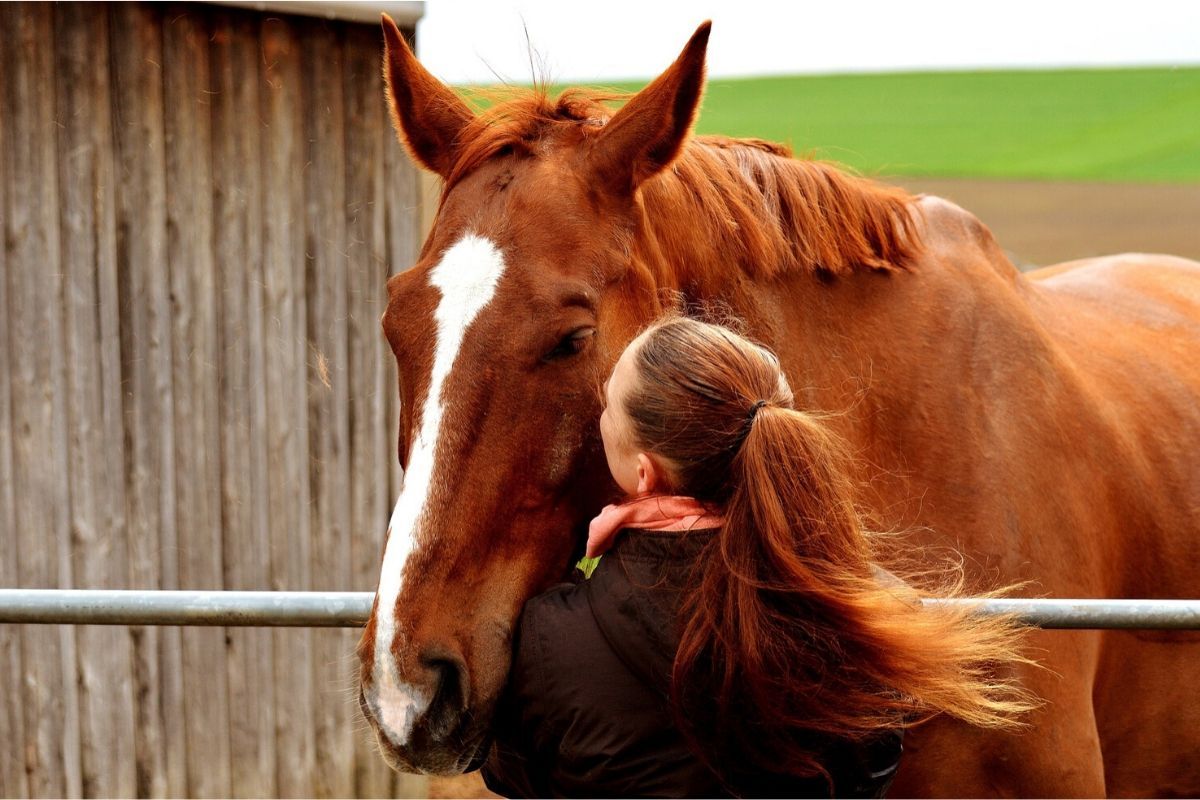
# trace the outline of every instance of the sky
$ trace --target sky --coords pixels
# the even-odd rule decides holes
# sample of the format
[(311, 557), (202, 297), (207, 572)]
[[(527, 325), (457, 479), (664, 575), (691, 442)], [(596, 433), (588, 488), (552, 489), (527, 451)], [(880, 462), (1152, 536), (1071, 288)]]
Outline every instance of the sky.
[(418, 26), (418, 51), (422, 61), (436, 76), (451, 83), (528, 82), (531, 72), (526, 30), (542, 74), (558, 81), (594, 81), (649, 78), (665, 69), (700, 22), (708, 18), (715, 22), (709, 48), (709, 76), (718, 77), (782, 74), (1075, 66), (1200, 65), (1200, 0), (1098, 0), (1091, 2), (1056, 0), (896, 0), (870, 3), (864, 0), (744, 0), (673, 2), (617, 0), (427, 0), (425, 16)]

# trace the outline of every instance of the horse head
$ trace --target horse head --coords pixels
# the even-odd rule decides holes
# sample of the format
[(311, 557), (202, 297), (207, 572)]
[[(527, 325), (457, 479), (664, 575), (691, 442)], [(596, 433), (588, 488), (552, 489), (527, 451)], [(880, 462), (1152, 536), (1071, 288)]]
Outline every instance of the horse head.
[(654, 256), (636, 243), (644, 215), (638, 186), (670, 165), (687, 138), (702, 91), (709, 24), (702, 25), (670, 68), (616, 112), (586, 93), (566, 93), (555, 101), (535, 92), (478, 114), (421, 66), (390, 19), (384, 18), (386, 91), (397, 131), (415, 159), (445, 180), (435, 221), (415, 266), (389, 279), (383, 330), (397, 360), (401, 401), (399, 456), (405, 479), (391, 518), (375, 604), (360, 644), (360, 703), (390, 764), (406, 771), (450, 773), (476, 767), (485, 754), (492, 711), (508, 675), (513, 627), (525, 600), (562, 578), (579, 546), (582, 524), (613, 491), (598, 436), (599, 386), (624, 346), (661, 309)]

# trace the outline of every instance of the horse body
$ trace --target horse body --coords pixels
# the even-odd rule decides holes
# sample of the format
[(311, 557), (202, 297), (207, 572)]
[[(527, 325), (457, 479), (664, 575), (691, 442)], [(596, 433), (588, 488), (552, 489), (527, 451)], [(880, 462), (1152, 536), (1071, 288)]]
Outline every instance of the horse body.
[[(1077, 420), (1072, 442), (1090, 442), (1089, 471), (1077, 476), (1096, 487), (1089, 493), (1084, 482), (1077, 504), (1073, 537), (1100, 547), (1094, 571), (1101, 578), (1096, 597), (1188, 598), (1196, 595), (1200, 554), (1200, 475), (1196, 464), (1200, 424), (1200, 263), (1165, 256), (1127, 255), (1087, 260), (1046, 270), (1030, 278), (1043, 297), (1041, 319), (1067, 362), (1081, 377), (1088, 415)], [(1191, 755), (1200, 751), (1200, 713), (1192, 699), (1200, 657), (1200, 634), (1116, 631), (1090, 635), (1100, 639), (1092, 695), (1108, 793), (1121, 796), (1194, 796), (1200, 784), (1200, 763)]]
[[(960, 550), (981, 587), (1026, 580), (1032, 593), (1067, 597), (1182, 597), (1197, 586), (1200, 473), (1200, 264), (1167, 257), (1114, 257), (1020, 275), (979, 220), (942, 199), (916, 199), (815, 163), (791, 160), (779, 147), (760, 142), (687, 138), (703, 79), (704, 27), (668, 71), (614, 114), (586, 96), (529, 96), (478, 119), (421, 67), (387, 23), (390, 95), (398, 127), (414, 155), (448, 180), (437, 219), (417, 266), (391, 280), (384, 328), (397, 356), (402, 397), (401, 460), (411, 472), (393, 518), (380, 593), (362, 642), (362, 704), (391, 763), (410, 770), (453, 772), (476, 765), (485, 752), (487, 722), (507, 671), (510, 628), (524, 600), (562, 575), (578, 542), (571, 534), (612, 492), (596, 436), (597, 386), (637, 330), (667, 308), (742, 320), (751, 335), (778, 352), (801, 406), (826, 412), (857, 455), (865, 507), (880, 526), (913, 529), (915, 544)], [(1200, 640), (1189, 634), (1038, 632), (1031, 639), (1044, 668), (1018, 676), (1047, 701), (1022, 734), (987, 733), (938, 719), (912, 732), (895, 790), (899, 795), (1173, 794), (1200, 791), (1200, 712), (1184, 695), (1200, 676)], [(476, 261), (454, 268), (467, 241)]]
[[(964, 552), (983, 586), (1028, 580), (1034, 593), (1063, 597), (1188, 597), (1198, 584), (1200, 504), (1196, 443), (1200, 436), (1200, 264), (1167, 256), (1118, 256), (1065, 265), (1023, 277), (1008, 261), (982, 222), (939, 198), (924, 198), (917, 207), (923, 252), (906, 270), (861, 270), (816, 281), (809, 272), (773, 279), (767, 294), (726, 292), (691, 302), (720, 301), (778, 353), (804, 407), (834, 411), (831, 421), (858, 451), (873, 513), (885, 526), (914, 528), (914, 543)], [(1040, 632), (1032, 642), (1047, 669), (1020, 676), (1048, 703), (1022, 735), (982, 733), (941, 721), (912, 733), (895, 793), (908, 795), (1158, 795), (1195, 792), (1200, 772), (1191, 754), (1200, 749), (1200, 716), (1181, 695), (1200, 677), (1200, 636), (1087, 632)], [(694, 261), (663, 270), (686, 286), (704, 285)]]
[[(1193, 445), (1200, 433), (1200, 374), (1194, 353), (1200, 352), (1200, 265), (1167, 258), (1142, 257), (1081, 263), (1055, 277), (1019, 277), (977, 222), (928, 200), (927, 257), (887, 286), (892, 303), (852, 298), (815, 324), (839, 330), (813, 359), (793, 368), (794, 383), (831, 386), (811, 401), (814, 408), (848, 409), (842, 431), (863, 450), (876, 496), (871, 505), (894, 524), (916, 527), (915, 539), (931, 545), (949, 545), (964, 553), (988, 583), (1030, 580), (1029, 592), (1062, 597), (1188, 597), (1196, 592), (1200, 495)], [(905, 795), (1162, 795), (1194, 793), (1200, 778), (1194, 758), (1200, 716), (1183, 696), (1196, 681), (1200, 642), (1193, 634), (1143, 635), (1119, 632), (1041, 632), (1032, 641), (1048, 671), (1021, 676), (1048, 704), (1018, 736), (973, 732), (943, 721), (913, 732), (895, 792)], [(1144, 284), (1140, 290), (1098, 275), (1115, 269)], [(822, 355), (829, 362), (850, 361), (846, 369), (821, 369)], [(1147, 315), (1174, 324), (1145, 325)], [(863, 351), (864, 333), (877, 344)], [(838, 338), (855, 343), (838, 349)]]

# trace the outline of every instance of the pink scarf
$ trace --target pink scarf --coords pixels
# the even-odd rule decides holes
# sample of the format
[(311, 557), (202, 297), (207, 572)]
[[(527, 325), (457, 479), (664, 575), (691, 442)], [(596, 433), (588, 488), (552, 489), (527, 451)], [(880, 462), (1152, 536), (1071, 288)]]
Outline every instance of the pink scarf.
[(586, 558), (594, 558), (606, 552), (612, 545), (616, 535), (622, 528), (634, 528), (661, 531), (682, 531), (720, 527), (724, 521), (722, 516), (713, 515), (694, 498), (680, 496), (648, 495), (618, 504), (607, 505), (590, 523), (586, 552)]

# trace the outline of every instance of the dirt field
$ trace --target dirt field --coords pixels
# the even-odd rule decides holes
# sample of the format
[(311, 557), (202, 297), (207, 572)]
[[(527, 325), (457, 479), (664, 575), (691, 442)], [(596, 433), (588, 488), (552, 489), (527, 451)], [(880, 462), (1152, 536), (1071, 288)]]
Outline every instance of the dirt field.
[(968, 209), (988, 225), (1019, 268), (1032, 268), (1084, 257), (1132, 251), (1167, 253), (1200, 260), (1200, 186), (1088, 183), (960, 179), (894, 178), (888, 180), (912, 191), (940, 195)]

